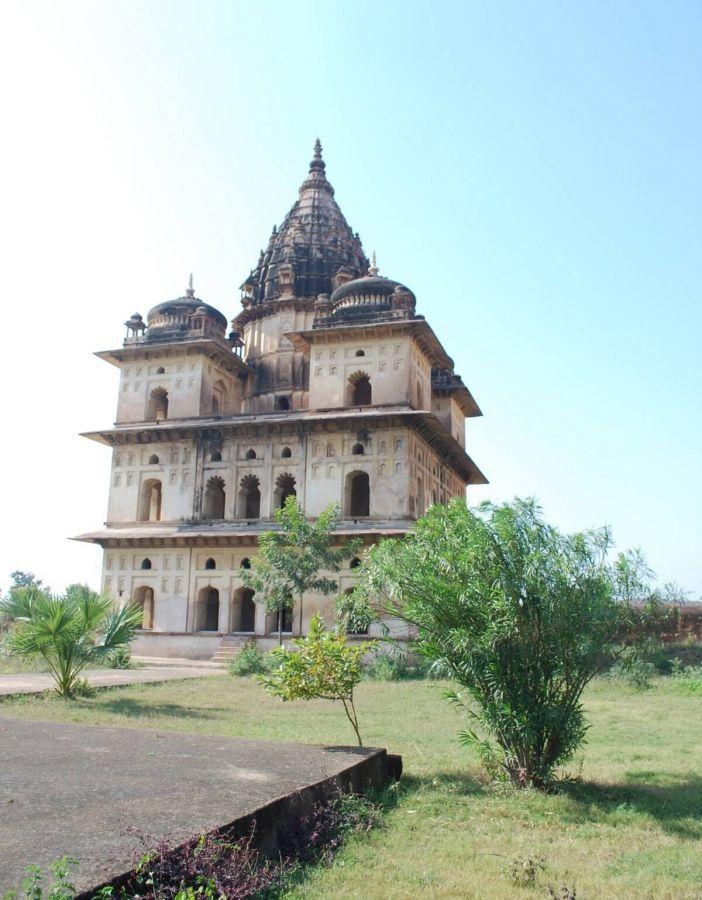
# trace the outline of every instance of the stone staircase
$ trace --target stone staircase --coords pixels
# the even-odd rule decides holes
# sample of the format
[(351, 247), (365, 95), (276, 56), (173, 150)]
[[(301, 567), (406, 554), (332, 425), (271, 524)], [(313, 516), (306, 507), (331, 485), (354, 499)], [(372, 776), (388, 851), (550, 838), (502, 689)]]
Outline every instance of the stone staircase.
[(221, 665), (225, 665), (229, 663), (251, 639), (251, 635), (228, 635), (223, 637), (211, 662)]

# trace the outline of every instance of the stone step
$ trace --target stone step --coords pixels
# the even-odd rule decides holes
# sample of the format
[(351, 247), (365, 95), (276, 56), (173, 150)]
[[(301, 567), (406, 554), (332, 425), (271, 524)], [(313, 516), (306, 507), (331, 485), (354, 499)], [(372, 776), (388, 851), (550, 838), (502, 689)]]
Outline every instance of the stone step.
[(202, 659), (167, 657), (151, 657), (138, 655), (134, 655), (131, 660), (144, 666), (154, 667), (179, 668), (217, 668), (212, 660)]

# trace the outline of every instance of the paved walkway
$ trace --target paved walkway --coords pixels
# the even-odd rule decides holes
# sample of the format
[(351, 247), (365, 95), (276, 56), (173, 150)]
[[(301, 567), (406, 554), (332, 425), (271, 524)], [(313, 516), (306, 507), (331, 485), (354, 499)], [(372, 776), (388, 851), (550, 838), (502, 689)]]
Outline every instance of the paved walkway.
[[(149, 665), (138, 668), (121, 670), (117, 669), (101, 669), (85, 670), (83, 674), (90, 684), (96, 687), (114, 686), (145, 683), (151, 683), (221, 674), (225, 673), (225, 669), (216, 667), (208, 663), (199, 666), (191, 664), (185, 665)], [(41, 673), (25, 673), (13, 675), (0, 675), (0, 696), (41, 693), (53, 689), (53, 680), (49, 674)]]
[[(151, 847), (163, 838), (174, 846), (195, 834), (210, 831), (233, 822), (288, 796), (294, 815), (304, 814), (303, 797), (318, 798), (322, 785), (344, 778), (355, 780), (360, 788), (374, 772), (387, 772), (386, 752), (378, 750), (265, 742), (206, 735), (159, 733), (147, 730), (3, 719), (0, 708), (0, 892), (16, 887), (27, 865), (36, 864), (46, 871), (51, 861), (68, 854), (80, 862), (74, 882), (83, 891), (132, 869), (141, 842), (133, 829), (139, 829)], [(270, 809), (268, 828), (283, 824), (279, 803)]]

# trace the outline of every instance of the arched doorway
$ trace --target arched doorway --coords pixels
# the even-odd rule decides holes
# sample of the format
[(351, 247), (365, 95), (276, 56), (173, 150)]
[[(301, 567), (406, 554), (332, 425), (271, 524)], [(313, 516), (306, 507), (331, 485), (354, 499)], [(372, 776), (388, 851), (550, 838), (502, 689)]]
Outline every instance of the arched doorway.
[(291, 474), (285, 473), (277, 477), (274, 495), (275, 508), (283, 508), (288, 497), (296, 497), (296, 480)]
[(205, 518), (210, 519), (224, 519), (225, 515), (225, 498), (224, 482), (222, 478), (218, 476), (214, 476), (208, 480), (206, 487), (203, 506), (203, 513)]
[(349, 474), (346, 479), (345, 502), (345, 507), (346, 515), (352, 517), (361, 517), (370, 515), (370, 491), (369, 476), (367, 472), (357, 471)]
[(370, 378), (367, 373), (358, 371), (351, 375), (348, 381), (347, 390), (347, 406), (357, 406), (370, 405), (372, 402), (372, 390)]
[(143, 629), (152, 629), (154, 620), (154, 589), (148, 586), (141, 586), (136, 589), (134, 596), (134, 603), (142, 608), (143, 613), (141, 627)]
[(168, 415), (168, 406), (169, 404), (168, 393), (163, 387), (158, 387), (151, 392), (149, 399), (147, 413), (147, 420), (161, 421), (167, 419)]
[(199, 591), (196, 615), (196, 630), (201, 631), (218, 631), (219, 627), (219, 591), (211, 586), (206, 586)]
[(162, 499), (162, 488), (161, 481), (157, 479), (148, 479), (143, 482), (141, 488), (139, 502), (138, 521), (160, 521), (161, 517)]
[(259, 518), (260, 514), (260, 501), (261, 497), (260, 492), (259, 481), (256, 476), (250, 474), (243, 477), (240, 484), (238, 500), (239, 506), (239, 517), (249, 519)]
[(232, 603), (229, 628), (230, 632), (241, 633), (254, 633), (255, 629), (256, 605), (254, 601), (255, 592), (251, 588), (241, 587), (234, 591), (232, 598)]

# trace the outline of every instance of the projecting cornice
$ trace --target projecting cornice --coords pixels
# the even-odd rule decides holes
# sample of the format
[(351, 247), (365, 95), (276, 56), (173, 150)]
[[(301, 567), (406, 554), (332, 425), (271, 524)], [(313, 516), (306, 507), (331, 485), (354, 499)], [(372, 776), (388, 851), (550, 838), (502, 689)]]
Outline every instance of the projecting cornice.
[(432, 366), (444, 369), (453, 369), (453, 361), (425, 319), (421, 318), (408, 319), (399, 318), (349, 325), (329, 325), (324, 327), (288, 333), (284, 335), (298, 351), (308, 352), (312, 344), (335, 344), (351, 339), (366, 339), (376, 337), (384, 337), (392, 335), (410, 335), (430, 361)]
[(337, 430), (341, 427), (351, 429), (392, 427), (402, 425), (412, 428), (434, 448), (444, 463), (449, 466), (468, 484), (487, 484), (487, 479), (460, 444), (432, 413), (414, 410), (407, 406), (389, 405), (364, 408), (308, 410), (243, 415), (226, 417), (167, 420), (158, 423), (135, 423), (120, 425), (110, 429), (83, 433), (82, 436), (113, 447), (130, 444), (148, 444), (180, 440), (210, 438), (216, 434), (222, 435), (235, 434), (241, 437), (259, 437), (274, 434), (299, 432), (306, 433)]
[(223, 341), (208, 339), (196, 339), (165, 342), (131, 342), (118, 349), (98, 351), (94, 355), (118, 367), (132, 362), (169, 357), (179, 357), (195, 353), (204, 355), (233, 373), (243, 376), (248, 374), (248, 368), (240, 356), (232, 351), (230, 345)]

